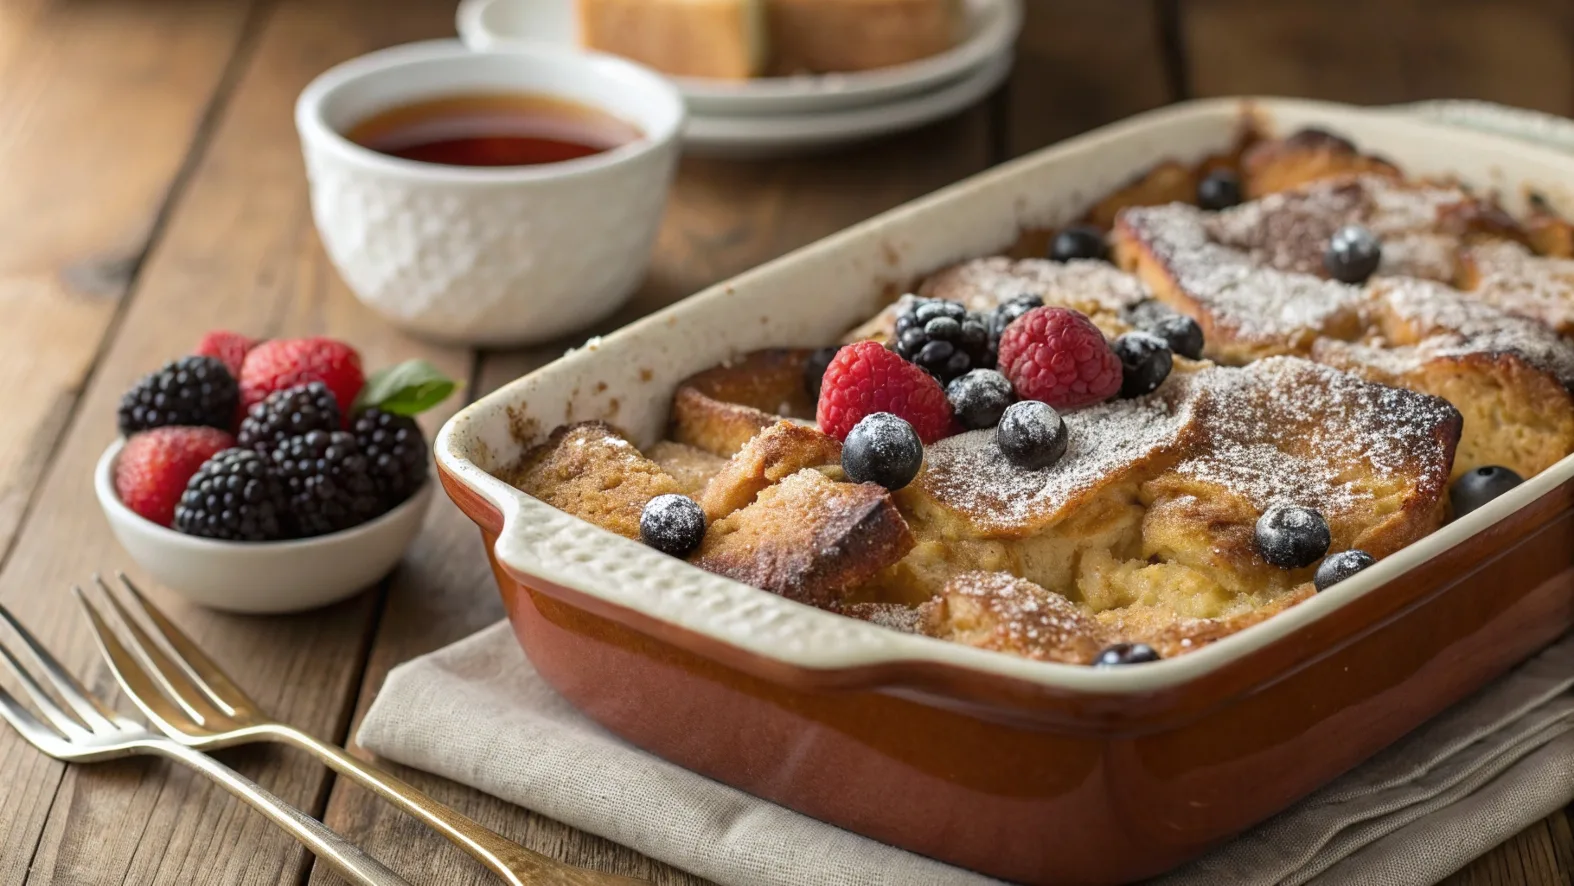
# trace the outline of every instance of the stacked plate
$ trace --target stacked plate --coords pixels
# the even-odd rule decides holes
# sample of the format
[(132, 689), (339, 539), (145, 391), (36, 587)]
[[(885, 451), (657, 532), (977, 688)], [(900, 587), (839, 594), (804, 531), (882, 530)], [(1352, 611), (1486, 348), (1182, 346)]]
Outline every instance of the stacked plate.
[[(834, 146), (917, 127), (959, 112), (991, 93), (1010, 73), (1013, 45), (1022, 22), (1022, 0), (966, 0), (966, 37), (951, 50), (916, 62), (864, 72), (757, 79), (740, 82), (673, 77), (688, 102), (690, 118), (685, 145), (695, 153), (736, 156), (780, 155)], [(462, 0), (457, 16), (459, 35), (474, 50), (502, 50), (529, 42), (580, 46), (573, 0)]]

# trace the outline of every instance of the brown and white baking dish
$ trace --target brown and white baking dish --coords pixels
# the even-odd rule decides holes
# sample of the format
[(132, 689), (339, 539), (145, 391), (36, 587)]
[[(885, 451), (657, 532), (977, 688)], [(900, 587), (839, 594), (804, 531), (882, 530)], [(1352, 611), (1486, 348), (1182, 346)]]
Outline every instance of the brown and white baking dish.
[(535, 666), (566, 697), (617, 735), (688, 768), (853, 831), (991, 875), (1032, 883), (1114, 883), (1153, 875), (1194, 857), (1331, 780), (1512, 666), (1574, 624), (1574, 456), (1324, 594), (1195, 653), (1139, 667), (1107, 670), (1032, 661), (890, 630), (805, 606), (700, 570), (557, 511), (491, 476), (562, 422), (606, 418), (645, 446), (663, 436), (671, 394), (680, 378), (763, 346), (821, 346), (876, 311), (894, 288), (958, 259), (1000, 252), (1025, 229), (1063, 225), (1096, 199), (1164, 159), (1195, 160), (1231, 146), (1248, 114), (1270, 133), (1320, 125), (1395, 160), (1413, 176), (1453, 175), (1474, 186), (1499, 188), (1509, 209), (1523, 211), (1520, 185), (1533, 185), (1562, 212), (1573, 210), (1574, 159), (1516, 141), (1431, 125), (1397, 113), (1299, 101), (1226, 99), (1175, 106), (1093, 132), (965, 181), (763, 266), (585, 347), (473, 404), (443, 427), (435, 449), (447, 492), (480, 527), (516, 634)]

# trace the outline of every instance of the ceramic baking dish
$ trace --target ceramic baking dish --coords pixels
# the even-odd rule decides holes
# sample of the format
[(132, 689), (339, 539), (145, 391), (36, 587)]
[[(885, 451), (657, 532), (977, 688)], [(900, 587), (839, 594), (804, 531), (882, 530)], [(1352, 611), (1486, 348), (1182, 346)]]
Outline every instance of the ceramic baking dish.
[(1426, 123), (1395, 113), (1300, 101), (1227, 99), (1196, 102), (1152, 112), (1054, 146), (921, 199), (751, 271), (574, 352), (466, 408), (443, 428), (435, 447), (441, 477), (451, 497), (481, 528), (515, 633), (538, 670), (579, 708), (629, 741), (698, 772), (859, 833), (995, 876), (1033, 883), (1114, 883), (1172, 868), (1306, 795), (1509, 668), (1574, 624), (1574, 458), (1305, 604), (1190, 655), (1138, 667), (1109, 670), (1034, 662), (889, 630), (819, 611), (708, 573), (561, 513), (490, 476), (557, 425), (575, 420), (609, 419), (645, 446), (663, 436), (671, 392), (680, 378), (762, 346), (822, 346), (874, 312), (899, 287), (954, 260), (1000, 252), (1025, 229), (1065, 223), (1100, 196), (1163, 159), (1195, 160), (1232, 145), (1247, 114), (1271, 133), (1322, 125), (1396, 161), (1412, 175), (1452, 174), (1473, 185), (1497, 187), (1516, 212), (1526, 183), (1568, 212), (1574, 161), (1549, 149)]

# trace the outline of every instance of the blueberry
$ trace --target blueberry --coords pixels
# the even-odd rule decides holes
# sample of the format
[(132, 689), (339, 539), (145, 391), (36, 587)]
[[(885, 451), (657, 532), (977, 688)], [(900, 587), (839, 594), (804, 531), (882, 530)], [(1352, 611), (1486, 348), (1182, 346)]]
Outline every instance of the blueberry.
[(706, 517), (699, 504), (687, 496), (675, 494), (666, 494), (653, 497), (645, 506), (640, 517), (640, 532), (642, 541), (650, 547), (675, 557), (685, 557), (700, 545), (706, 530)]
[(847, 435), (842, 448), (842, 466), (848, 478), (854, 482), (874, 482), (891, 491), (905, 487), (915, 478), (922, 464), (923, 447), (919, 436), (909, 423), (896, 415), (882, 412), (869, 415), (859, 421)]
[(969, 372), (953, 380), (946, 388), (947, 397), (957, 418), (966, 429), (975, 430), (996, 426), (1004, 412), (1016, 400), (1012, 385), (1002, 374), (994, 370), (981, 369)]
[(1376, 559), (1367, 552), (1359, 550), (1347, 550), (1325, 558), (1316, 571), (1314, 582), (1316, 590), (1320, 592), (1354, 575), (1375, 563)]
[(1118, 643), (1103, 650), (1093, 661), (1094, 667), (1109, 667), (1158, 661), (1162, 657), (1151, 646), (1141, 643)]
[(1269, 507), (1258, 520), (1255, 527), (1255, 539), (1258, 550), (1263, 559), (1272, 565), (1288, 569), (1300, 568), (1310, 565), (1325, 555), (1331, 543), (1330, 531), (1322, 515), (1315, 509), (1280, 503)]
[(1074, 225), (1059, 232), (1052, 241), (1048, 257), (1053, 261), (1064, 262), (1077, 259), (1106, 260), (1108, 252), (1103, 233), (1099, 228), (1089, 225)]
[(1216, 169), (1199, 182), (1196, 195), (1198, 205), (1204, 209), (1214, 211), (1222, 210), (1236, 205), (1242, 202), (1242, 192), (1240, 180), (1233, 171), (1226, 169)]
[(841, 346), (834, 346), (816, 350), (810, 354), (805, 363), (803, 373), (804, 386), (812, 400), (818, 400), (823, 377), (830, 363), (839, 351)]
[(1149, 300), (1138, 303), (1125, 311), (1125, 319), (1131, 326), (1165, 340), (1173, 353), (1192, 359), (1202, 359), (1204, 336), (1200, 325), (1191, 317), (1178, 313), (1161, 302), (1154, 300)]
[(1325, 268), (1334, 279), (1349, 284), (1358, 284), (1367, 280), (1377, 269), (1381, 260), (1381, 243), (1371, 231), (1359, 225), (1347, 225), (1335, 232), (1330, 240), (1324, 259)]
[(1524, 479), (1515, 472), (1503, 466), (1483, 466), (1466, 473), (1454, 481), (1450, 496), (1456, 518), (1474, 511), (1497, 497), (1521, 484)]
[(1028, 469), (1040, 469), (1052, 465), (1064, 455), (1069, 441), (1068, 431), (1062, 418), (1054, 408), (1040, 401), (1023, 401), (1009, 406), (1001, 416), (997, 431), (997, 442), (1004, 455), (1015, 465)]
[(1133, 332), (1119, 337), (1111, 348), (1122, 363), (1123, 375), (1120, 395), (1126, 399), (1147, 394), (1157, 389), (1170, 374), (1174, 359), (1166, 341), (1156, 336), (1145, 332)]

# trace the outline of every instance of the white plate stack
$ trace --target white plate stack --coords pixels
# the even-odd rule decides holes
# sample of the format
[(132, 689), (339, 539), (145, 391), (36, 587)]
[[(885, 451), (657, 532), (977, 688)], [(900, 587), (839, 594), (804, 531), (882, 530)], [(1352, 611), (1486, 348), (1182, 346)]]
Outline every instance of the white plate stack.
[[(864, 72), (755, 79), (741, 82), (674, 77), (691, 113), (684, 144), (691, 152), (727, 156), (777, 156), (835, 146), (913, 128), (958, 113), (991, 93), (1011, 71), (1013, 45), (1022, 22), (1022, 0), (966, 0), (966, 37), (953, 48), (941, 54), (906, 64)], [(580, 45), (573, 0), (461, 0), (457, 16), (458, 31), (465, 44), (475, 50), (503, 50), (523, 44)]]

